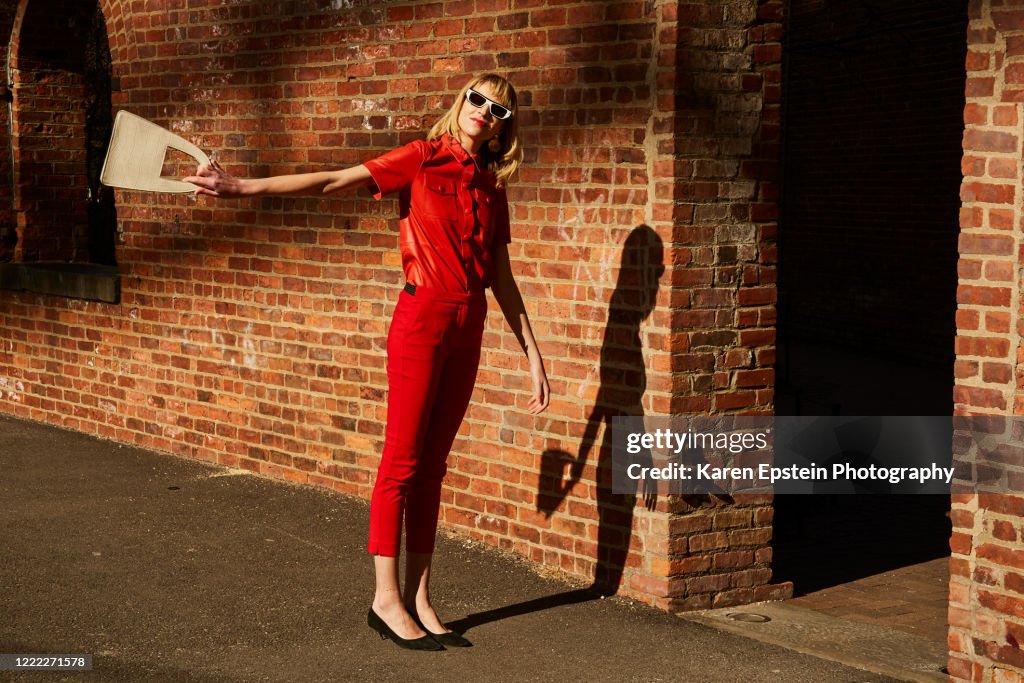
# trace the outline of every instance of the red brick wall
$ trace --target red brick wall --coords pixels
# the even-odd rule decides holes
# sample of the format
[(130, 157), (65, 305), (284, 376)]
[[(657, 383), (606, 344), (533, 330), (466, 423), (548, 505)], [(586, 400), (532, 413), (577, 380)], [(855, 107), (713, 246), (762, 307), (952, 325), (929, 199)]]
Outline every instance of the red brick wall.
[[(309, 3), (304, 15), (285, 14), (278, 3), (103, 2), (119, 89), (114, 102), (194, 140), (239, 175), (263, 175), (354, 164), (423, 135), (471, 71), (507, 72), (520, 91), (527, 163), (509, 191), (513, 206), (513, 264), (549, 369), (554, 397), (549, 413), (534, 418), (524, 410), (529, 388), (525, 361), (495, 307), (490, 316), (476, 395), (452, 455), (441, 518), (450, 529), (581, 576), (617, 586), (673, 610), (768, 597), (770, 502), (694, 501), (693, 509), (662, 500), (654, 511), (606, 489), (608, 419), (615, 415), (771, 410), (774, 357), (774, 257), (781, 2), (686, 3), (634, 1), (543, 3), (538, 0), (468, 0), (427, 3)], [(375, 202), (364, 192), (326, 198), (265, 198), (229, 203), (122, 191), (118, 196), (123, 301), (117, 306), (0, 292), (0, 410), (130, 443), (367, 497), (379, 457), (385, 414), (384, 336), (400, 283), (395, 200)]]
[[(1024, 7), (995, 0), (971, 0), (968, 43), (962, 198), (956, 353), (956, 413), (961, 414), (1024, 414), (1020, 368), (1022, 349), (1019, 329), (1020, 313), (1021, 147), (1023, 140), (1020, 102), (1024, 100)], [(953, 496), (953, 525), (949, 620), (950, 674), (956, 681), (1018, 681), (1024, 672), (1024, 572), (1021, 565), (1020, 532), (1024, 510), (1024, 496), (964, 493)]]

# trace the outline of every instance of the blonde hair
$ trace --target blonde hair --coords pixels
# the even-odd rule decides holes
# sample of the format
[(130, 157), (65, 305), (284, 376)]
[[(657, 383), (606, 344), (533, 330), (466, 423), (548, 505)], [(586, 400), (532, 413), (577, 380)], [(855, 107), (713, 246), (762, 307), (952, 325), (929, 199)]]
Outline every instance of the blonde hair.
[(427, 140), (434, 140), (447, 133), (458, 139), (459, 128), (458, 118), (468, 90), (483, 84), (490, 86), (495, 101), (512, 111), (512, 116), (506, 120), (501, 133), (497, 137), (501, 146), (498, 152), (491, 152), (486, 143), (482, 146), (480, 152), (485, 165), (495, 175), (497, 187), (505, 187), (508, 181), (522, 161), (522, 146), (519, 138), (517, 94), (510, 82), (498, 74), (488, 73), (477, 76), (469, 81), (461, 90), (449, 110), (433, 125), (427, 136)]

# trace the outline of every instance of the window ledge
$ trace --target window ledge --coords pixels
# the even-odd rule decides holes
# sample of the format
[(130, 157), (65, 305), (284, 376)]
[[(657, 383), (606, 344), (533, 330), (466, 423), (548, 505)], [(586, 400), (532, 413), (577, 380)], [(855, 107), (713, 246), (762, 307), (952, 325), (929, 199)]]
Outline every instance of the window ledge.
[(0, 263), (0, 288), (20, 291), (113, 303), (118, 303), (120, 296), (120, 276), (116, 266), (82, 263), (39, 262), (35, 263)]

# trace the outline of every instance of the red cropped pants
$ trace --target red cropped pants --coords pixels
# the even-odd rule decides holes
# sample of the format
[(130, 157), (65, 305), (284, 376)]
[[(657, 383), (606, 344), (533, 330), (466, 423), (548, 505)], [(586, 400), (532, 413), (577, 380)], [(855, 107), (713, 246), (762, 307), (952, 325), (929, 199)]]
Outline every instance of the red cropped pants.
[(371, 501), (368, 549), (371, 554), (394, 557), (399, 555), (403, 516), (406, 529), (406, 550), (411, 553), (432, 553), (434, 548), (442, 482), (447, 470), (447, 457), (463, 419), (473, 391), (480, 357), (482, 337), (487, 308), (484, 292), (461, 294), (416, 287), (414, 295), (405, 290), (401, 293), (391, 324), (387, 341), (388, 407), (384, 448)]

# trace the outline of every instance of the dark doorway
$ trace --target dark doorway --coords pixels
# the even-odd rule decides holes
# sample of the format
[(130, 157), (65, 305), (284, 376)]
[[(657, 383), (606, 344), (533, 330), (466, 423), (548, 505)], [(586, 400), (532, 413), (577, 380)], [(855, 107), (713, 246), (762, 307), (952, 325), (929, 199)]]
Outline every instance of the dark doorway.
[[(952, 415), (960, 171), (964, 103), (967, 2), (923, 0), (792, 0), (788, 5), (784, 76), (784, 176), (780, 223), (779, 307), (776, 412), (781, 415)], [(877, 573), (949, 556), (949, 497), (921, 496), (807, 496), (776, 497), (773, 581), (793, 581), (796, 596)]]
[(11, 172), (9, 182), (11, 225), (0, 226), (0, 288), (116, 303), (120, 297), (120, 280), (116, 264), (117, 214), (113, 190), (102, 185), (99, 179), (112, 129), (112, 66), (105, 18), (96, 0), (35, 0), (20, 4), (11, 39), (6, 68), (11, 82), (6, 104), (9, 122)]
[(13, 77), (12, 128), (16, 161), (16, 209), (21, 237), (15, 260), (26, 263), (45, 262), (115, 265), (116, 211), (112, 189), (102, 186), (98, 180), (112, 129), (112, 89), (111, 60), (105, 19), (96, 0), (32, 0), (25, 9), (9, 67)]

